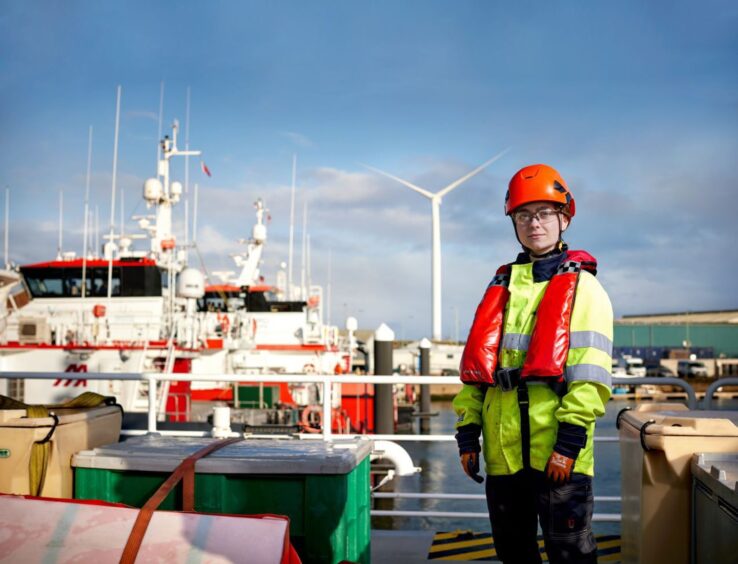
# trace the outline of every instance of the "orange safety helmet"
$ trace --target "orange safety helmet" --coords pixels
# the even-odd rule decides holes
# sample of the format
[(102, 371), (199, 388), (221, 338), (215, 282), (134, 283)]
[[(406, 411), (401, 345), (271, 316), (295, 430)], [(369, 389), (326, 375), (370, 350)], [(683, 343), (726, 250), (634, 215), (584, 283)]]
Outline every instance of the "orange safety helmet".
[(517, 208), (532, 202), (543, 201), (560, 204), (563, 208), (564, 213), (571, 218), (575, 215), (575, 201), (561, 175), (553, 168), (544, 164), (536, 164), (524, 167), (514, 174), (510, 181), (508, 190), (505, 199), (505, 214), (509, 215)]

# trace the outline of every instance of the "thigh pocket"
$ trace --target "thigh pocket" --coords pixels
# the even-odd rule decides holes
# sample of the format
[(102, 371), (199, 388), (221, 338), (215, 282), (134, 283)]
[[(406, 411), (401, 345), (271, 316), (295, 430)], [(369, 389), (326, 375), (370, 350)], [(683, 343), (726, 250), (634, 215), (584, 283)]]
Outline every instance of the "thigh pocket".
[(549, 530), (551, 534), (556, 535), (576, 534), (590, 529), (593, 509), (593, 496), (591, 480), (589, 476), (573, 474), (570, 482), (561, 486), (552, 486), (550, 490), (549, 505)]

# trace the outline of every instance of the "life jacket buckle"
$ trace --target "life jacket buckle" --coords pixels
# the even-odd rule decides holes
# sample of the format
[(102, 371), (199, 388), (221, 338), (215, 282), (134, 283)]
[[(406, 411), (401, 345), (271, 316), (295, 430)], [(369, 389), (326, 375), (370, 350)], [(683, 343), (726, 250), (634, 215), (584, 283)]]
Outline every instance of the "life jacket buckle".
[(521, 368), (499, 368), (495, 374), (495, 381), (502, 391), (511, 391), (517, 388), (520, 377)]

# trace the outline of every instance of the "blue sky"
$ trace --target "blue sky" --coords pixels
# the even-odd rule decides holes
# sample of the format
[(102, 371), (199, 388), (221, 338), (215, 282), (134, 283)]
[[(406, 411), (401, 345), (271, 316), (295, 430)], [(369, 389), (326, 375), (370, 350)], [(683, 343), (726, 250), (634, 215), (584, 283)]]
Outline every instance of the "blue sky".
[(11, 188), (11, 259), (20, 263), (48, 259), (56, 252), (58, 190), (65, 190), (65, 248), (80, 250), (88, 126), (94, 126), (92, 199), (108, 227), (116, 85), (123, 87), (118, 183), (125, 190), (126, 214), (141, 213), (141, 183), (154, 172), (160, 84), (165, 83), (164, 121), (185, 120), (186, 88), (191, 87), (190, 145), (202, 150), (214, 177), (202, 177), (194, 160), (189, 178), (200, 185), (199, 244), (210, 270), (227, 269), (236, 239), (250, 232), (253, 200), (263, 196), (272, 214), (264, 271), (270, 279), (287, 254), (291, 157), (298, 154), (298, 204), (309, 200), (314, 282), (327, 283), (328, 257), (332, 252), (333, 322), (352, 312), (367, 329), (386, 321), (403, 337), (422, 337), (430, 332), (430, 205), (422, 197), (359, 166), (366, 162), (435, 191), (509, 146), (510, 151), (486, 171), (446, 197), (442, 207), (444, 336), (455, 335), (455, 310), (463, 337), (479, 298), (497, 265), (516, 256), (516, 240), (501, 207), (507, 180), (522, 165), (543, 161), (560, 169), (578, 201), (578, 214), (567, 237), (572, 247), (587, 249), (600, 260), (601, 280), (611, 296), (616, 314), (738, 307), (735, 215), (738, 139), (738, 5), (729, 1), (687, 2), (434, 2), (4, 2), (0, 25), (0, 186)]

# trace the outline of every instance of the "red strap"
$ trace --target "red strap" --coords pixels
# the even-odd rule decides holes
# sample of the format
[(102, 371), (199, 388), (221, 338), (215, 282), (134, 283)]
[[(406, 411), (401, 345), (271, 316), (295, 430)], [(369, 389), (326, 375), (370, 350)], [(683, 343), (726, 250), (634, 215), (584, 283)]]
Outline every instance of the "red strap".
[(174, 487), (184, 478), (183, 485), (183, 511), (193, 511), (194, 505), (194, 469), (196, 461), (228, 445), (241, 441), (243, 437), (235, 437), (214, 442), (199, 450), (182, 461), (167, 479), (149, 499), (139, 511), (120, 559), (120, 564), (134, 564), (153, 513), (159, 506)]

